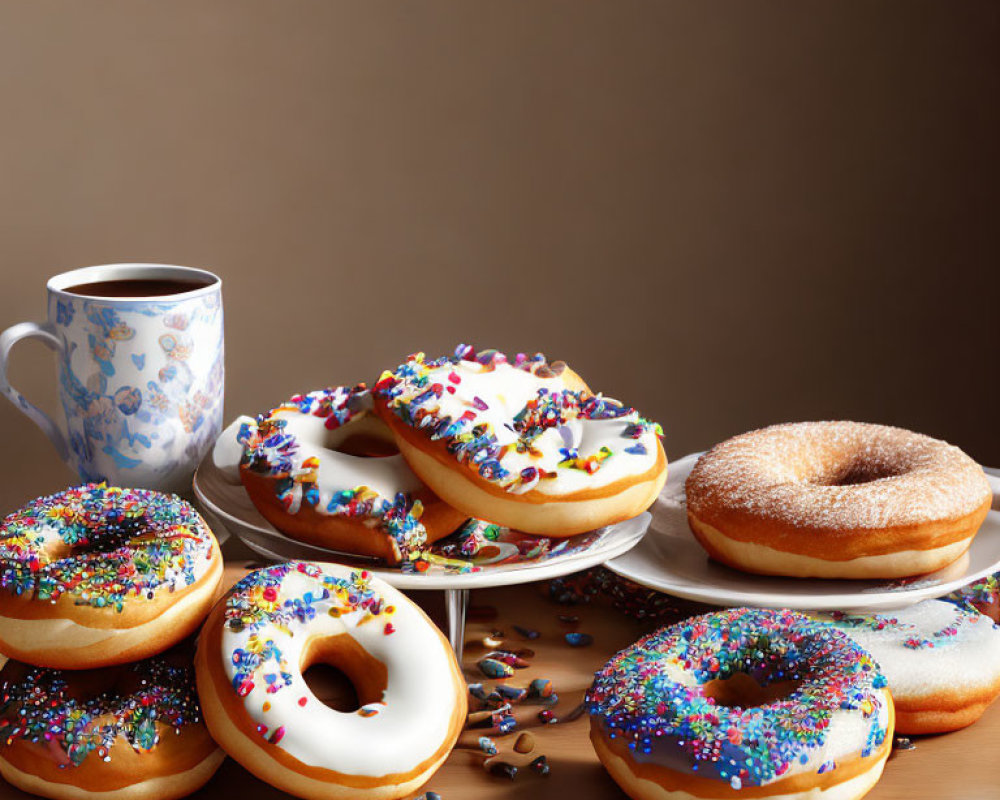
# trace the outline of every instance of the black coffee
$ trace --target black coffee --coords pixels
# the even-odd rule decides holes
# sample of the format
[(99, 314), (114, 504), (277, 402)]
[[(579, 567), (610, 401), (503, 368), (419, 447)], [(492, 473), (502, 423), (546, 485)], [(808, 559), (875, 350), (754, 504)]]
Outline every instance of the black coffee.
[(152, 279), (123, 279), (91, 282), (67, 287), (62, 291), (82, 296), (123, 298), (128, 297), (156, 297), (174, 295), (201, 289), (211, 285), (211, 281), (199, 280)]

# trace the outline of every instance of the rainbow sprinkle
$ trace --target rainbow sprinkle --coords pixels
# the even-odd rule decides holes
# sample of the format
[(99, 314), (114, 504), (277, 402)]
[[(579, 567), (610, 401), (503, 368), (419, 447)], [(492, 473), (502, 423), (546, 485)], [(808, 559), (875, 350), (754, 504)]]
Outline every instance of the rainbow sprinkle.
[[(92, 753), (109, 762), (113, 745), (120, 736), (138, 753), (150, 751), (160, 742), (160, 730), (170, 726), (178, 732), (185, 726), (200, 722), (201, 714), (194, 683), (194, 672), (190, 666), (176, 666), (160, 656), (125, 666), (111, 688), (93, 697), (80, 697), (78, 689), (72, 687), (74, 672), (32, 667), (11, 662), (5, 667), (0, 684), (0, 748), (21, 740), (36, 743), (55, 755), (60, 767), (79, 766)], [(12, 667), (15, 673), (23, 669), (25, 673), (13, 680)]]
[(1000, 573), (994, 573), (962, 588), (941, 599), (967, 606), (971, 606), (984, 613), (995, 613), (994, 607), (997, 603), (1000, 596)]
[[(434, 381), (445, 368), (466, 361), (476, 362), (490, 371), (505, 364), (543, 378), (557, 376), (565, 365), (548, 363), (542, 353), (530, 357), (520, 352), (512, 361), (496, 350), (474, 351), (470, 345), (459, 345), (453, 355), (428, 361), (422, 352), (412, 355), (394, 371), (385, 371), (373, 389), (404, 423), (427, 434), (431, 439), (444, 441), (450, 454), (482, 477), (512, 492), (527, 492), (542, 480), (556, 478), (556, 473), (532, 466), (513, 471), (503, 464), (510, 451), (538, 455), (535, 444), (540, 435), (552, 427), (564, 432), (574, 420), (606, 420), (632, 416), (623, 433), (624, 438), (637, 440), (650, 431), (662, 437), (662, 429), (656, 424), (644, 419), (634, 410), (613, 399), (583, 391), (539, 389), (537, 394), (515, 415), (509, 426), (517, 436), (515, 443), (501, 444), (491, 423), (480, 417), (490, 407), (484, 398), (476, 397), (457, 419), (444, 413), (438, 400), (462, 379), (452, 370), (444, 382)], [(582, 455), (568, 442), (561, 452), (560, 468), (580, 469), (593, 475), (612, 455), (611, 449), (603, 448), (595, 453)], [(647, 453), (643, 443), (636, 441), (621, 452), (639, 455)]]
[[(232, 684), (234, 691), (242, 698), (258, 687), (264, 687), (267, 693), (274, 693), (291, 684), (292, 678), (286, 661), (274, 640), (264, 636), (266, 628), (273, 627), (291, 636), (296, 628), (300, 629), (314, 619), (320, 607), (327, 613), (336, 617), (360, 612), (359, 625), (377, 617), (387, 618), (394, 611), (371, 586), (371, 574), (366, 571), (353, 571), (346, 580), (329, 574), (316, 565), (304, 562), (286, 562), (252, 572), (237, 583), (226, 598), (224, 616), (226, 628), (234, 632), (249, 631), (250, 635), (242, 647), (235, 648), (230, 657), (235, 668)], [(306, 591), (300, 596), (281, 600), (279, 591), (286, 577), (296, 572), (314, 580), (314, 588)], [(392, 624), (387, 622), (383, 630), (387, 636), (393, 632)]]
[(389, 499), (366, 486), (353, 487), (334, 492), (331, 498), (324, 502), (317, 484), (319, 460), (314, 457), (303, 459), (299, 456), (300, 447), (296, 437), (286, 431), (287, 421), (275, 415), (279, 412), (292, 412), (324, 418), (328, 429), (339, 428), (367, 411), (370, 397), (364, 383), (352, 388), (336, 387), (294, 396), (287, 402), (241, 426), (236, 438), (244, 447), (241, 465), (255, 472), (279, 478), (275, 491), (278, 499), (288, 513), (297, 513), (304, 505), (326, 514), (373, 521), (377, 529), (394, 540), (404, 561), (412, 557), (426, 544), (426, 530), (420, 521), (423, 511), (423, 504), (402, 491)]
[[(736, 608), (700, 616), (650, 634), (616, 655), (598, 672), (587, 696), (588, 710), (611, 738), (623, 738), (639, 760), (666, 760), (673, 769), (682, 762), (694, 773), (730, 783), (736, 788), (767, 783), (804, 764), (824, 746), (833, 713), (839, 710), (856, 710), (869, 724), (861, 755), (868, 756), (883, 743), (887, 732), (879, 718), (885, 679), (870, 656), (848, 636), (831, 625), (794, 612)], [(786, 697), (759, 707), (722, 706), (706, 694), (704, 685), (716, 679), (725, 679), (744, 672), (763, 685), (791, 680), (798, 684)], [(820, 772), (835, 768), (833, 762), (820, 765)]]
[(982, 615), (975, 608), (955, 604), (955, 611), (953, 619), (949, 624), (931, 633), (929, 638), (918, 634), (918, 627), (912, 623), (904, 622), (893, 616), (881, 614), (859, 615), (851, 615), (836, 611), (830, 614), (834, 625), (845, 630), (861, 629), (873, 632), (889, 631), (899, 634), (909, 634), (902, 637), (902, 646), (912, 649), (929, 649), (944, 645), (955, 640), (962, 626), (975, 623)]
[(167, 586), (171, 591), (194, 583), (205, 570), (204, 563), (212, 558), (214, 537), (191, 505), (176, 496), (91, 483), (35, 500), (7, 517), (0, 527), (0, 590), (54, 602), (65, 594), (73, 597), (76, 604), (122, 611), (129, 596), (152, 598), (160, 587)]

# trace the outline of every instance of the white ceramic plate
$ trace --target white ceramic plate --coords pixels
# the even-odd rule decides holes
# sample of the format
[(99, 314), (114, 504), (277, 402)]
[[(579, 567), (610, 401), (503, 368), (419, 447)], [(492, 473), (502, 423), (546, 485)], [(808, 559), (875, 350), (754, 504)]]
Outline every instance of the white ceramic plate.
[[(506, 556), (497, 560), (476, 562), (477, 571), (456, 573), (433, 567), (424, 573), (405, 572), (376, 560), (354, 556), (301, 542), (284, 536), (262, 517), (250, 500), (241, 483), (231, 483), (225, 472), (216, 465), (210, 450), (195, 473), (193, 484), (195, 493), (211, 524), (220, 524), (257, 553), (271, 560), (301, 559), (331, 561), (361, 566), (402, 590), (426, 589), (431, 590), (472, 589), (523, 583), (558, 577), (595, 566), (626, 552), (640, 541), (650, 524), (651, 515), (645, 512), (621, 523), (561, 540), (552, 540), (548, 552), (520, 558), (513, 542), (533, 538), (512, 531), (501, 544)], [(221, 433), (222, 437), (235, 437), (235, 423)]]
[(609, 569), (642, 585), (680, 597), (720, 606), (784, 607), (807, 611), (817, 610), (878, 611), (905, 607), (924, 599), (939, 597), (1000, 569), (1000, 511), (990, 511), (966, 556), (942, 570), (905, 581), (857, 581), (789, 578), (764, 576), (741, 572), (710, 560), (689, 529), (685, 511), (684, 483), (700, 454), (693, 454), (671, 464), (668, 482), (653, 508), (653, 518), (649, 533), (636, 548), (606, 563)]

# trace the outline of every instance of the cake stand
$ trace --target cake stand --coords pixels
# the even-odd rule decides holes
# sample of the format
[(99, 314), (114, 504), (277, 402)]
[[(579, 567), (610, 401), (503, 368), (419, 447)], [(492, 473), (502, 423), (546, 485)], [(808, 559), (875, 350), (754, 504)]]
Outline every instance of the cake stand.
[[(652, 518), (648, 511), (617, 524), (563, 539), (545, 539), (503, 529), (487, 556), (465, 561), (433, 559), (425, 571), (405, 570), (377, 559), (348, 554), (291, 539), (278, 531), (257, 511), (241, 484), (230, 479), (231, 471), (216, 463), (209, 451), (195, 473), (193, 487), (200, 506), (211, 524), (226, 530), (264, 558), (277, 561), (292, 560), (329, 561), (365, 569), (400, 590), (444, 590), (449, 641), (460, 659), (463, 651), (465, 615), (470, 589), (495, 587), (551, 579), (590, 568), (620, 556), (638, 544), (646, 532)], [(221, 436), (235, 436), (235, 430), (232, 424)]]
[[(803, 611), (877, 612), (906, 607), (922, 600), (943, 596), (1000, 569), (1000, 511), (991, 510), (965, 556), (942, 570), (906, 580), (855, 580), (805, 579), (758, 575), (735, 570), (711, 560), (691, 532), (686, 517), (684, 483), (700, 454), (696, 453), (671, 463), (668, 482), (651, 510), (653, 515), (649, 533), (634, 549), (607, 562), (606, 567), (618, 574), (644, 586), (676, 596), (718, 606), (748, 606), (766, 608), (790, 608)], [(987, 470), (987, 476), (997, 493), (1000, 482), (992, 470)]]

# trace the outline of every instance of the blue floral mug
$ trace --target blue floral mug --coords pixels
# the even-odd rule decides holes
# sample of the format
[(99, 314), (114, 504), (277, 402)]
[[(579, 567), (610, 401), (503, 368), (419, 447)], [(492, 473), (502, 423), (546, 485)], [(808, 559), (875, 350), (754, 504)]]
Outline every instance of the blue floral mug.
[[(221, 280), (209, 271), (157, 264), (115, 264), (74, 270), (52, 277), (48, 283), (48, 322), (17, 324), (0, 334), (0, 391), (47, 434), (61, 456), (86, 481), (105, 480), (118, 485), (149, 488), (190, 494), (193, 471), (220, 433), (223, 413), (224, 355)], [(65, 417), (65, 432), (53, 419), (25, 399), (7, 380), (8, 357), (16, 341), (35, 337), (57, 352), (59, 393)]]

